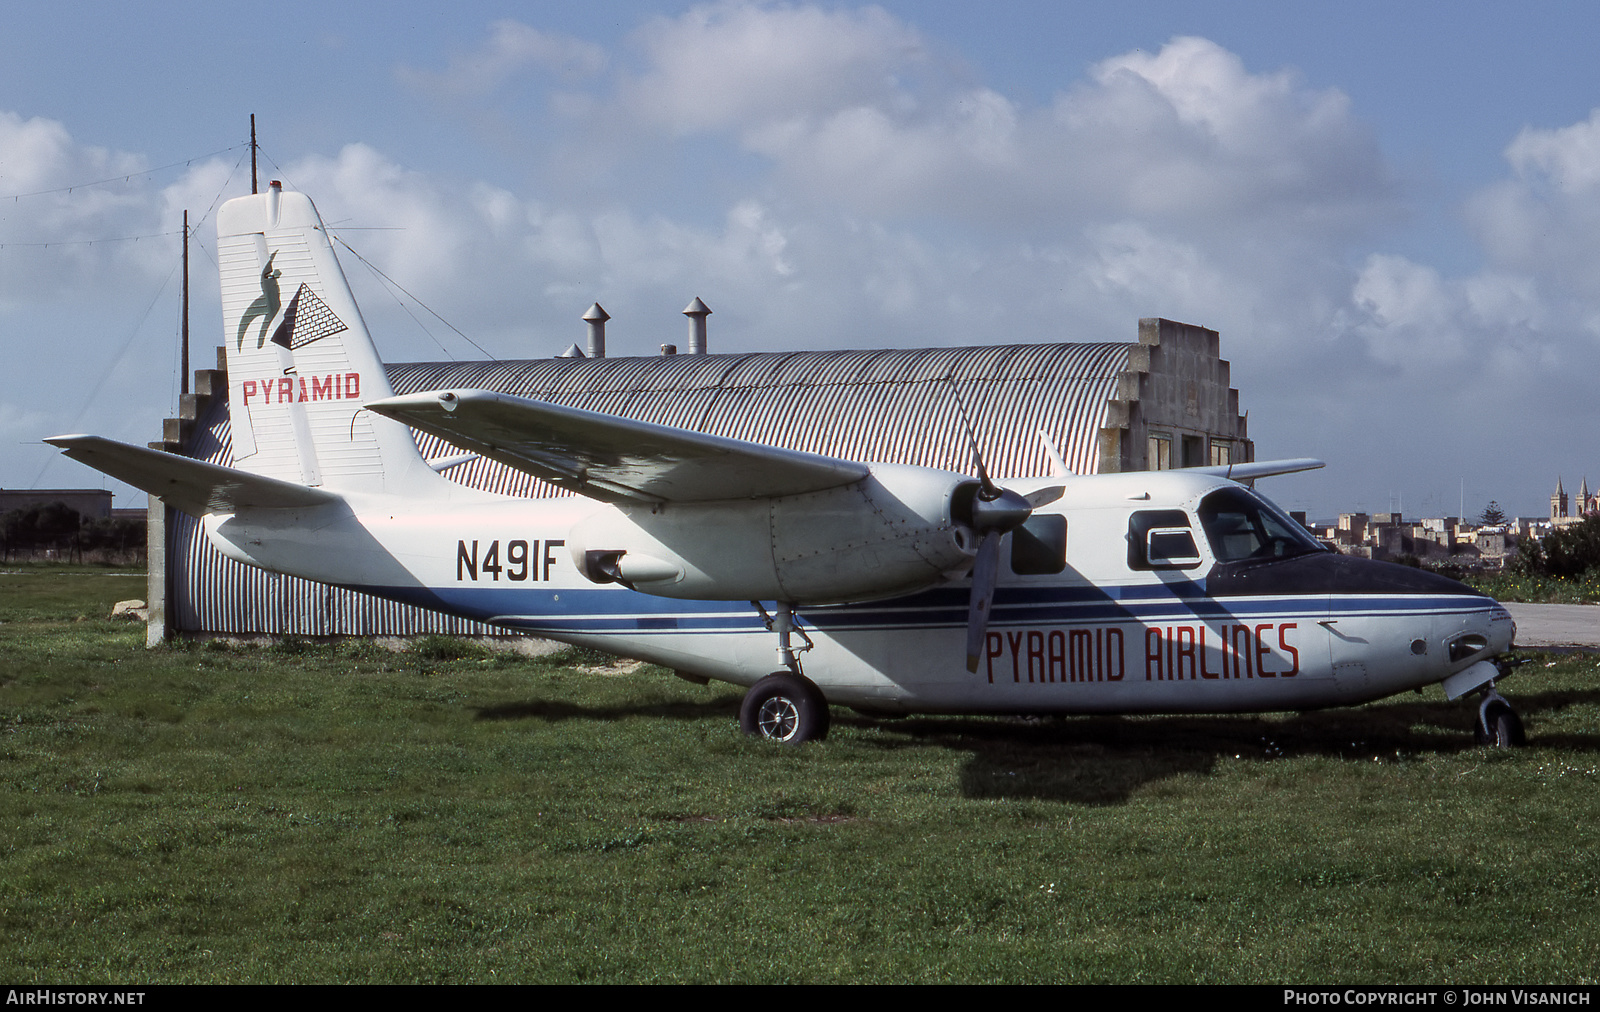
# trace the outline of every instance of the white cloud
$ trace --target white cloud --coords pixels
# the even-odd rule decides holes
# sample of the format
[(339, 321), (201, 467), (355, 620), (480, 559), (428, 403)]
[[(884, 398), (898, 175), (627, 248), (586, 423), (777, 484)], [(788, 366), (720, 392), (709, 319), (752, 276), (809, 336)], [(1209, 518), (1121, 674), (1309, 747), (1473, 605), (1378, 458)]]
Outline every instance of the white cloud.
[(493, 22), (487, 41), (475, 51), (455, 55), (442, 73), (401, 66), (396, 73), (402, 82), (418, 90), (446, 97), (472, 97), (488, 95), (501, 87), (518, 73), (528, 69), (549, 70), (568, 80), (587, 78), (599, 73), (607, 64), (606, 54), (600, 46), (566, 36), (542, 31), (510, 19)]
[(0, 190), (0, 227), (0, 310), (54, 298), (79, 286), (112, 283), (118, 286), (156, 271), (179, 241), (160, 235), (178, 231), (180, 219), (166, 218), (160, 210), (144, 156), (78, 144), (62, 123), (37, 117), (26, 119), (11, 111), (0, 111)]
[(1370, 255), (1351, 293), (1357, 312), (1353, 326), (1378, 362), (1413, 375), (1459, 375), (1473, 392), (1509, 384), (1536, 397), (1540, 382), (1562, 384), (1600, 369), (1600, 321), (1592, 307), (1600, 288), (1600, 114), (1599, 109), (1586, 120), (1558, 129), (1524, 129), (1505, 149), (1508, 177), (1483, 187), (1466, 202), (1467, 217), (1481, 243), (1486, 266), (1464, 277), (1446, 278), (1430, 266), (1392, 255)]
[(649, 64), (643, 74), (622, 83), (622, 100), (639, 120), (676, 134), (723, 129), (748, 130), (828, 111), (893, 102), (904, 97), (896, 76), (926, 59), (920, 34), (880, 9), (826, 10), (816, 7), (760, 6), (744, 2), (698, 6), (680, 17), (653, 19), (634, 35)]
[(869, 215), (955, 220), (984, 227), (1021, 227), (1035, 231), (1130, 215), (1192, 227), (1258, 227), (1358, 234), (1390, 223), (1397, 211), (1397, 188), (1368, 128), (1353, 115), (1347, 98), (1337, 91), (1305, 89), (1289, 71), (1252, 75), (1235, 55), (1204, 39), (1179, 37), (1154, 54), (1136, 52), (1108, 59), (1046, 107), (1026, 108), (989, 88), (968, 85), (931, 59), (917, 31), (875, 8), (853, 12), (726, 3), (654, 22), (642, 36), (648, 66), (622, 83), (603, 122), (630, 117), (640, 130), (725, 136), (768, 161), (785, 189), (823, 206)]
[(1354, 116), (1345, 95), (1335, 90), (1306, 90), (1290, 72), (1250, 74), (1237, 56), (1202, 38), (1177, 38), (1154, 54), (1132, 53), (1104, 61), (1092, 71), (1094, 86), (1081, 85), (1059, 98), (1055, 112), (1080, 171), (1105, 196), (1133, 212), (1177, 218), (1275, 219), (1276, 228), (1370, 227), (1388, 220), (1396, 195), (1394, 183), (1368, 127)]
[[(0, 111), (0, 175), (5, 181), (5, 197), (29, 194), (124, 176), (131, 182), (140, 178), (148, 166), (144, 156), (81, 145), (74, 141), (63, 123), (39, 117), (26, 119), (13, 111)], [(96, 195), (108, 192), (103, 185), (85, 190)]]
[(1507, 149), (1506, 156), (1517, 175), (1525, 181), (1539, 176), (1564, 193), (1586, 193), (1600, 189), (1600, 109), (1596, 109), (1588, 120), (1559, 129), (1524, 128)]
[(1600, 108), (1586, 120), (1560, 129), (1524, 129), (1505, 152), (1513, 176), (1481, 191), (1468, 203), (1468, 213), (1491, 263), (1497, 269), (1537, 275), (1557, 281), (1575, 297), (1591, 300), (1600, 296)]

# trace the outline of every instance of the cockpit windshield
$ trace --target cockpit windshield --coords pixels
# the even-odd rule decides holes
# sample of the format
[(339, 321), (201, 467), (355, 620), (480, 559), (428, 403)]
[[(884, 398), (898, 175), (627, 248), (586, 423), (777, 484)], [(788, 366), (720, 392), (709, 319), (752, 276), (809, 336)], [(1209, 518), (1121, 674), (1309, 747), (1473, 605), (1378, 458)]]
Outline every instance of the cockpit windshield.
[(1282, 558), (1322, 551), (1321, 545), (1304, 527), (1285, 516), (1267, 501), (1242, 488), (1225, 488), (1209, 494), (1199, 503), (1199, 518), (1217, 561), (1221, 563)]

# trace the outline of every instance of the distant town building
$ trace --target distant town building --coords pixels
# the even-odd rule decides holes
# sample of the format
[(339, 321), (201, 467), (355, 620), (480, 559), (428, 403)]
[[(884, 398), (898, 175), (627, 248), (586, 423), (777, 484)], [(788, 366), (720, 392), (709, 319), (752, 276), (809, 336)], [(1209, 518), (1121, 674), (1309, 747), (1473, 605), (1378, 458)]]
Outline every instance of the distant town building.
[(1559, 475), (1555, 491), (1551, 496), (1550, 523), (1553, 527), (1561, 527), (1580, 522), (1586, 517), (1600, 514), (1600, 492), (1592, 493), (1588, 487), (1586, 476), (1582, 481), (1576, 502), (1570, 502)]
[(1493, 526), (1451, 516), (1406, 520), (1398, 513), (1341, 513), (1336, 522), (1307, 525), (1314, 534), (1342, 552), (1380, 560), (1413, 559), (1426, 565), (1448, 564), (1497, 569), (1519, 554), (1521, 543), (1541, 540), (1553, 531), (1600, 514), (1600, 487), (1592, 491), (1585, 476), (1575, 497), (1566, 491), (1563, 479), (1558, 476), (1548, 517), (1507, 517)]
[[(100, 489), (52, 489), (6, 490), (0, 489), (0, 514), (60, 502), (72, 509), (87, 519), (105, 519), (112, 515), (112, 491)], [(138, 510), (136, 516), (145, 512)]]
[(1501, 525), (1487, 526), (1466, 522), (1457, 517), (1438, 517), (1407, 520), (1399, 513), (1341, 513), (1336, 523), (1309, 527), (1315, 534), (1344, 553), (1383, 561), (1412, 560), (1429, 565), (1448, 564), (1498, 569), (1518, 553), (1518, 541), (1523, 538), (1540, 536), (1541, 529), (1548, 530), (1550, 525), (1536, 518), (1509, 518)]

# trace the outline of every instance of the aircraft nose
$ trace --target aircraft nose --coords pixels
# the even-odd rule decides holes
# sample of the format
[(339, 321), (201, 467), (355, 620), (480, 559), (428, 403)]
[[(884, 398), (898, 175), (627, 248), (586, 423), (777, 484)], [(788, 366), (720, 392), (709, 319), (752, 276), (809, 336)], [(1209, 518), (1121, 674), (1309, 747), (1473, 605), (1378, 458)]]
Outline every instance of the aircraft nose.
[(1488, 615), (1488, 634), (1491, 646), (1496, 654), (1510, 650), (1514, 643), (1517, 631), (1515, 622), (1506, 608), (1495, 601)]
[(1490, 659), (1511, 649), (1515, 636), (1515, 624), (1507, 610), (1495, 601), (1485, 599), (1483, 606), (1465, 614), (1458, 614), (1444, 640), (1447, 661), (1451, 668), (1460, 669), (1471, 663)]

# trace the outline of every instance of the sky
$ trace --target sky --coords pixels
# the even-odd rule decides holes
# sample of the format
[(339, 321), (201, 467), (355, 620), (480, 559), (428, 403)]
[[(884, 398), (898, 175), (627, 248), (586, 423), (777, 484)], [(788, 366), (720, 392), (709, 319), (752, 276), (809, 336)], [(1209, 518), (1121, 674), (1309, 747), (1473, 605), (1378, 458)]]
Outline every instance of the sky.
[(1600, 14), (1580, 3), (1028, 3), (508, 3), (42, 4), (9, 4), (0, 53), (0, 487), (113, 487), (122, 506), (143, 499), (39, 442), (47, 434), (91, 432), (145, 444), (177, 409), (180, 223), (190, 211), (194, 364), (208, 365), (219, 334), (213, 213), (222, 200), (249, 192), (249, 115), (257, 115), (262, 176), (310, 194), (340, 241), (344, 267), (385, 359), (393, 361), (547, 357), (584, 338), (580, 315), (597, 299), (609, 311), (608, 352), (651, 355), (661, 343), (686, 343), (682, 308), (697, 295), (709, 305), (712, 351), (1136, 340), (1138, 318), (1159, 316), (1218, 329), (1259, 459), (1317, 456), (1327, 468), (1261, 483), (1278, 503), (1322, 519), (1347, 511), (1476, 516), (1492, 498), (1511, 514), (1544, 516), (1555, 480), (1600, 482), (1600, 76), (1592, 71)]

